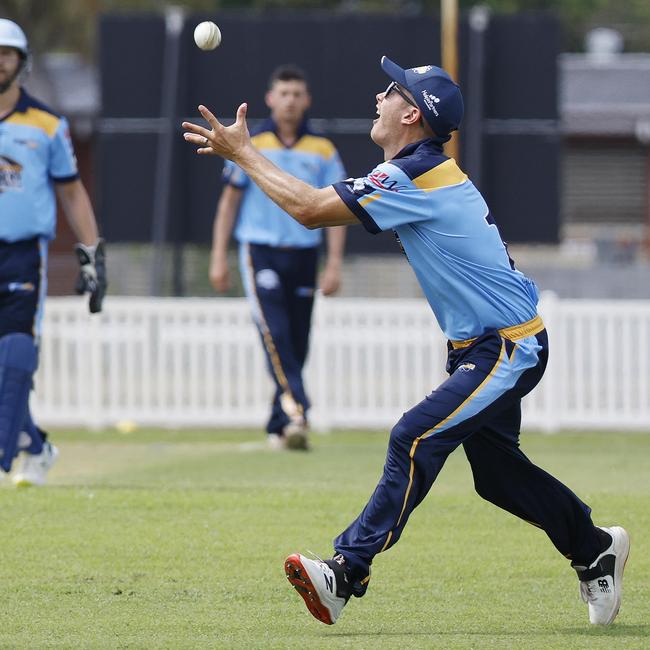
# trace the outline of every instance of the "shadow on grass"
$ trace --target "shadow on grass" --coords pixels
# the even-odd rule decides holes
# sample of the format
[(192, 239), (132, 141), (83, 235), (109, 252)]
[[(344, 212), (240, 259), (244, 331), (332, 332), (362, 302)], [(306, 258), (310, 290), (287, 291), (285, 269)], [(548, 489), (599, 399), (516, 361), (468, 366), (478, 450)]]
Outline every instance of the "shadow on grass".
[(323, 631), (320, 636), (327, 637), (339, 637), (343, 638), (368, 637), (424, 637), (447, 636), (492, 637), (543, 637), (550, 636), (557, 637), (563, 633), (575, 636), (591, 637), (596, 636), (601, 637), (630, 637), (639, 638), (650, 636), (650, 625), (633, 625), (618, 624), (611, 626), (595, 626), (587, 628), (582, 627), (562, 628), (551, 630), (534, 630), (507, 631), (503, 630), (485, 631), (452, 630), (440, 631), (436, 630), (426, 631), (392, 631), (380, 630), (345, 632), (335, 632)]
[(650, 636), (650, 625), (630, 625), (617, 623), (610, 626), (592, 626), (586, 629), (578, 628), (565, 628), (565, 632), (573, 634), (582, 634), (586, 636), (621, 637), (639, 637)]

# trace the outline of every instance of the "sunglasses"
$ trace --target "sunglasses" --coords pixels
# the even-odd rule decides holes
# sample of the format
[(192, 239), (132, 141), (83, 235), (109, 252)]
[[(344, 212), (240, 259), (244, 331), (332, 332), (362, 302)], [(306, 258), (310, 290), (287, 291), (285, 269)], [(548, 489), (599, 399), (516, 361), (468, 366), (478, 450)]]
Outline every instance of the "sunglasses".
[(388, 98), (391, 92), (395, 92), (410, 105), (414, 107), (419, 109), (419, 107), (400, 87), (394, 80), (388, 86), (384, 93), (384, 99)]

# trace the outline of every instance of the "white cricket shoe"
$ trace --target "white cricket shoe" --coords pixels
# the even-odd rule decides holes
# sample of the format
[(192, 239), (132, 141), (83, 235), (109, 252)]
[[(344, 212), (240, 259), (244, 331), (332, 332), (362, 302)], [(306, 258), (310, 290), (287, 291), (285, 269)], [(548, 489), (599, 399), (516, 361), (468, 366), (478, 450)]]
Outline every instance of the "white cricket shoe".
[(279, 451), (285, 449), (286, 443), (284, 436), (276, 433), (267, 434), (267, 444), (268, 448), (275, 451)]
[(610, 546), (601, 553), (589, 567), (573, 566), (577, 573), (580, 581), (580, 593), (582, 600), (588, 604), (590, 624), (608, 625), (612, 623), (617, 615), (621, 604), (623, 571), (629, 554), (630, 544), (629, 535), (624, 528), (618, 526), (608, 527), (599, 527), (611, 536), (612, 540)]
[(20, 465), (12, 477), (13, 483), (18, 487), (41, 486), (46, 484), (47, 474), (54, 464), (59, 454), (58, 449), (48, 441), (45, 440), (41, 454), (30, 454), (26, 452), (22, 452), (20, 459)]
[(312, 560), (296, 553), (288, 556), (285, 562), (285, 572), (288, 580), (302, 597), (310, 613), (321, 622), (330, 625), (334, 624), (340, 615), (352, 592), (352, 585), (342, 556), (336, 556), (342, 560), (335, 559), (327, 560)]

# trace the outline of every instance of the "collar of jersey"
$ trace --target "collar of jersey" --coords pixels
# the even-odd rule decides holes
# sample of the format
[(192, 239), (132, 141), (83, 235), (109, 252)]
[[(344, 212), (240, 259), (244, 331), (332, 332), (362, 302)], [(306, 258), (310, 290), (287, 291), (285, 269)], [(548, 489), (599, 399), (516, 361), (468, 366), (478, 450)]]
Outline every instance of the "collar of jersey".
[(268, 132), (272, 132), (285, 149), (292, 149), (304, 135), (311, 134), (312, 132), (307, 118), (304, 118), (299, 127), (296, 135), (296, 139), (292, 146), (288, 147), (283, 143), (278, 134), (277, 124), (275, 122), (271, 117), (267, 117), (253, 132), (252, 135), (256, 135), (260, 133)]
[(421, 147), (430, 149), (432, 154), (441, 154), (443, 151), (443, 145), (449, 138), (434, 137), (432, 138), (426, 138), (409, 144), (402, 148), (392, 159), (397, 159), (409, 156), (416, 152)]
[(21, 86), (19, 97), (17, 102), (13, 109), (7, 114), (0, 118), (0, 121), (4, 121), (12, 115), (19, 112), (22, 113), (26, 112), (29, 107), (30, 103), (30, 98), (26, 91)]

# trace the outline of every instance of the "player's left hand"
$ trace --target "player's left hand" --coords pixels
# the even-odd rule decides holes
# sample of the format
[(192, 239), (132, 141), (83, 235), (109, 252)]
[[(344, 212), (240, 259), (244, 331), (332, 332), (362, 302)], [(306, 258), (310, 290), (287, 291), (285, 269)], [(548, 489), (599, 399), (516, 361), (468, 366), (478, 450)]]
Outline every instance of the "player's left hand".
[(198, 109), (211, 127), (211, 130), (189, 122), (183, 122), (182, 127), (187, 131), (184, 135), (185, 140), (198, 146), (197, 153), (217, 155), (236, 162), (238, 157), (242, 155), (248, 147), (252, 147), (249, 133), (246, 122), (247, 104), (245, 103), (240, 105), (237, 111), (235, 123), (228, 127), (224, 127), (207, 107), (199, 105)]
[(327, 264), (324, 269), (320, 277), (320, 289), (323, 295), (327, 296), (335, 294), (340, 288), (341, 284), (341, 276), (340, 267)]
[(99, 313), (102, 309), (102, 302), (106, 292), (107, 285), (104, 240), (100, 238), (95, 246), (89, 246), (79, 243), (75, 246), (75, 253), (80, 265), (80, 272), (76, 284), (75, 289), (78, 294), (90, 293), (89, 306), (90, 313)]

